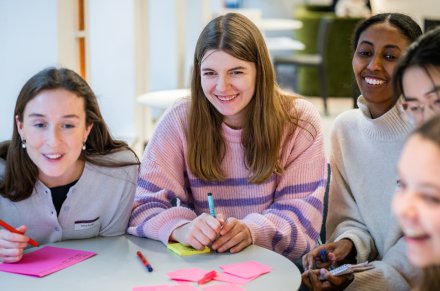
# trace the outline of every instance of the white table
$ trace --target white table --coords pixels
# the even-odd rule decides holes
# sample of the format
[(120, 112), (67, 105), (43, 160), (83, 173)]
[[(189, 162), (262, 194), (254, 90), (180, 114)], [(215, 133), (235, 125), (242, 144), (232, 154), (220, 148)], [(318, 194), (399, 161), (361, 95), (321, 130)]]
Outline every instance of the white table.
[[(208, 270), (216, 269), (220, 273), (219, 265), (254, 260), (272, 267), (272, 271), (242, 286), (247, 290), (254, 291), (265, 291), (269, 290), (284, 291), (296, 290), (300, 287), (301, 276), (297, 267), (286, 258), (276, 253), (258, 246), (251, 246), (236, 254), (224, 254), (212, 253), (185, 257), (181, 257), (171, 252), (161, 242), (126, 235), (117, 237), (67, 241), (50, 244), (54, 246), (92, 251), (96, 251), (97, 255), (77, 264), (42, 278), (38, 278), (4, 272), (0, 272), (0, 289), (6, 291), (21, 291), (25, 290), (46, 291), (95, 291), (99, 290), (112, 291), (131, 291), (133, 287), (165, 284), (176, 285), (166, 274), (168, 272), (195, 267)], [(136, 255), (137, 250), (142, 251), (155, 270), (149, 274)], [(215, 285), (221, 283), (212, 281), (206, 285)]]
[(265, 40), (268, 50), (272, 52), (279, 51), (305, 50), (305, 45), (301, 42), (297, 40), (293, 39), (289, 37), (266, 37)]
[(276, 18), (262, 18), (259, 24), (259, 28), (264, 31), (275, 31), (290, 30), (294, 30), (302, 28), (303, 25), (301, 21), (292, 19)]

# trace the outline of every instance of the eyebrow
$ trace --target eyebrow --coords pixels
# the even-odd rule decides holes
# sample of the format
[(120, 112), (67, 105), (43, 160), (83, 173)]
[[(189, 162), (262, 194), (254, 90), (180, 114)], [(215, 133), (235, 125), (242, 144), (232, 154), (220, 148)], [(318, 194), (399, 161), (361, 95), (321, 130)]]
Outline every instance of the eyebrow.
[[(386, 47), (385, 48), (399, 49), (400, 51), (400, 47), (398, 45), (388, 44), (384, 46)], [(362, 44), (367, 44), (373, 46), (375, 45), (371, 42), (366, 40), (364, 40), (360, 42), (359, 45)]]
[[(232, 68), (227, 71), (242, 70), (247, 70), (247, 68), (243, 66), (239, 66)], [(215, 71), (215, 70), (208, 67), (209, 68), (203, 68), (202, 71)]]
[[(30, 117), (47, 117), (43, 114), (35, 113), (31, 113), (27, 116)], [(75, 114), (68, 114), (61, 117), (64, 118), (78, 118), (79, 120), (79, 116)]]
[[(435, 86), (429, 91), (423, 94), (423, 96), (425, 96), (430, 94), (435, 93), (440, 91), (440, 85), (437, 85)], [(404, 95), (405, 100), (408, 101), (418, 101), (418, 98)]]
[(429, 91), (424, 94), (426, 95), (440, 91), (440, 85), (435, 85), (432, 90)]

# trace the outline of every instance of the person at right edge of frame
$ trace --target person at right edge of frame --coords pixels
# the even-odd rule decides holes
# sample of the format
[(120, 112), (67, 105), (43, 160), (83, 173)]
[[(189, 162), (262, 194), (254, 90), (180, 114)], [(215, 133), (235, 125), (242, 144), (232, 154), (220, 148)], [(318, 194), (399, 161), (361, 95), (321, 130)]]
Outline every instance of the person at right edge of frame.
[[(417, 23), (408, 16), (397, 13), (383, 13), (371, 17), (358, 24), (353, 37), (354, 53), (352, 63), (354, 73), (361, 95), (358, 99), (359, 108), (343, 112), (335, 121), (331, 136), (331, 180), (330, 184), (328, 217), (326, 223), (327, 243), (313, 249), (303, 257), (304, 272), (302, 276), (303, 283), (312, 290), (410, 290), (413, 279), (419, 275), (408, 261), (405, 255), (404, 239), (394, 216), (391, 211), (391, 201), (396, 185), (396, 165), (405, 139), (414, 127), (405, 117), (400, 105), (403, 101), (402, 97), (397, 97), (393, 89), (393, 72), (400, 57), (403, 56), (408, 46), (423, 33)], [(337, 276), (333, 276), (327, 269), (346, 263), (361, 263), (369, 260), (375, 268), (361, 272)], [(322, 251), (327, 255), (322, 258)]]

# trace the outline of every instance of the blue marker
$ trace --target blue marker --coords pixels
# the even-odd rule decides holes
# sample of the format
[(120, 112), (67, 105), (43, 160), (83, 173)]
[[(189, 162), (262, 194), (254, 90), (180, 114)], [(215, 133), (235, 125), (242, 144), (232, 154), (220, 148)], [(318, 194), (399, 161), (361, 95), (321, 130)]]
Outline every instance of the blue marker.
[(207, 195), (208, 195), (207, 200), (208, 200), (208, 204), (211, 217), (212, 215), (215, 219), (216, 217), (216, 215), (214, 206), (214, 202), (213, 198), (212, 193), (209, 192)]
[(321, 249), (319, 254), (320, 256), (321, 261), (323, 262), (327, 262), (328, 260), (328, 253), (326, 249)]

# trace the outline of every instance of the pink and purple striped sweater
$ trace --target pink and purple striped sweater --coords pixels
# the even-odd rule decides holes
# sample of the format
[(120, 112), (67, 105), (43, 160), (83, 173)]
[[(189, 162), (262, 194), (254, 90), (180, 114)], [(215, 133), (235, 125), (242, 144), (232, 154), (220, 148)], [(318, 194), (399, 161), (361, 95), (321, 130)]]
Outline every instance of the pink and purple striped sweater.
[[(227, 151), (221, 166), (228, 177), (224, 182), (208, 182), (197, 178), (190, 172), (186, 162), (187, 142), (187, 120), (188, 100), (176, 103), (161, 119), (145, 151), (138, 180), (135, 201), (127, 233), (162, 241), (166, 245), (172, 232), (178, 227), (194, 219), (203, 212), (209, 213), (207, 193), (211, 192), (215, 200), (216, 213), (223, 213), (224, 217), (234, 217), (243, 221), (249, 228), (254, 244), (273, 250), (291, 259), (297, 259), (314, 247), (320, 231), (322, 221), (323, 201), (327, 175), (327, 163), (324, 151), (319, 114), (312, 104), (302, 99), (295, 99), (297, 111), (300, 115), (302, 127), (298, 127), (293, 135), (285, 139), (280, 154), (281, 163), (285, 170), (282, 175), (274, 175), (262, 184), (251, 184), (248, 180), (249, 172), (244, 163), (244, 156), (240, 140), (241, 130), (232, 129), (223, 123), (222, 128)], [(173, 207), (171, 202), (177, 198), (181, 201), (181, 206)]]

